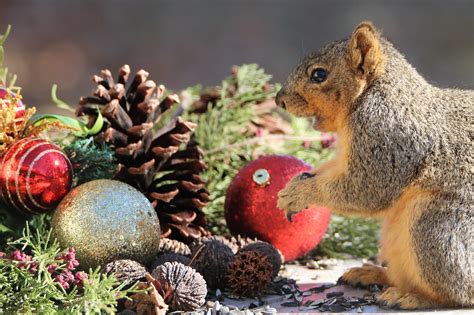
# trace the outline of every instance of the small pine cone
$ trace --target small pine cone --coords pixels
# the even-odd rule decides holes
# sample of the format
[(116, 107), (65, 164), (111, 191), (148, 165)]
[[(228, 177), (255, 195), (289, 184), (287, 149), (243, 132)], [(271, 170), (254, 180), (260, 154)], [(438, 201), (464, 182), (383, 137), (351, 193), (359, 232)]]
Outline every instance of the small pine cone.
[(232, 290), (233, 294), (246, 297), (253, 297), (261, 294), (264, 289), (269, 285), (273, 277), (273, 267), (266, 256), (256, 251), (246, 251), (244, 252), (240, 252), (235, 256), (235, 260), (231, 263), (228, 270), (227, 279), (229, 286)]
[(169, 252), (179, 254), (185, 256), (190, 256), (191, 254), (190, 248), (185, 244), (179, 241), (166, 238), (164, 238), (160, 240), (159, 248), (159, 252)]
[(191, 104), (192, 108), (191, 107), (191, 112), (196, 113), (202, 113), (206, 112), (210, 104), (212, 106), (216, 105), (216, 101), (220, 99), (220, 92), (218, 88), (216, 87), (208, 87), (203, 90), (200, 95), (199, 99), (194, 102)]
[(256, 238), (252, 239), (253, 238), (243, 237), (241, 235), (233, 236), (229, 237), (220, 235), (215, 235), (211, 236), (203, 237), (194, 241), (194, 242), (190, 244), (190, 247), (193, 252), (202, 245), (210, 241), (219, 241), (231, 248), (232, 252), (235, 254), (243, 247), (247, 245), (258, 241)]
[(169, 262), (159, 266), (152, 272), (152, 276), (159, 281), (165, 293), (165, 301), (169, 306), (171, 311), (192, 311), (202, 306), (205, 302), (205, 298), (207, 294), (207, 286), (203, 277), (192, 268), (177, 262)]
[[(211, 234), (205, 229), (207, 222), (202, 209), (209, 200), (209, 195), (205, 188), (205, 183), (199, 175), (206, 167), (202, 159), (202, 151), (191, 140), (196, 125), (178, 116), (169, 109), (180, 101), (177, 95), (166, 95), (164, 86), (148, 79), (148, 72), (140, 69), (130, 81), (130, 69), (126, 64), (120, 69), (117, 81), (113, 79), (110, 70), (103, 70), (100, 75), (95, 75), (92, 80), (98, 85), (92, 96), (81, 98), (76, 113), (79, 117), (85, 115), (89, 117), (89, 127), (98, 120), (98, 107), (104, 119), (103, 128), (95, 138), (97, 142), (105, 142), (114, 150), (119, 169), (114, 178), (132, 185), (143, 192), (150, 200), (158, 213), (162, 229), (162, 236), (182, 240), (187, 242)], [(168, 121), (163, 121), (164, 117), (170, 117)]]
[(235, 254), (242, 248), (245, 246), (260, 241), (256, 238), (252, 238), (246, 237), (239, 235), (235, 236), (231, 236), (230, 238), (227, 238), (229, 243), (233, 245), (229, 246), (231, 247)]
[(280, 251), (267, 242), (259, 241), (246, 245), (238, 252), (256, 251), (266, 256), (271, 264), (273, 269), (273, 277), (277, 276), (280, 270), (283, 260), (284, 262), (283, 256)]
[(189, 265), (191, 261), (189, 257), (179, 254), (171, 252), (162, 252), (158, 254), (157, 254), (155, 258), (150, 265), (150, 270), (153, 270), (167, 262), (178, 262), (183, 264), (184, 265)]
[(105, 274), (113, 274), (119, 282), (130, 281), (136, 281), (144, 278), (147, 271), (145, 267), (139, 263), (135, 261), (127, 259), (121, 260), (116, 260), (105, 265), (104, 270)]
[(234, 255), (230, 247), (218, 240), (210, 240), (203, 243), (200, 247), (196, 247), (193, 249), (191, 267), (195, 268), (204, 278), (209, 288), (214, 289), (218, 288), (223, 289), (226, 284), (226, 278), (228, 266), (234, 259)]

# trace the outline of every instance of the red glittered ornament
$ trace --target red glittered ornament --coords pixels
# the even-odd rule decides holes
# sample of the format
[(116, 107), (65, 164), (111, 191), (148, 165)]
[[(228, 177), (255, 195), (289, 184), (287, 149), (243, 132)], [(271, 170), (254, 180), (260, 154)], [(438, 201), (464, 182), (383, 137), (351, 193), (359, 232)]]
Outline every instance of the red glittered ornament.
[(53, 210), (61, 200), (70, 190), (72, 183), (72, 167), (68, 158), (57, 146), (46, 140), (38, 138), (28, 137), (20, 140), (7, 147), (0, 157), (0, 190), (2, 198), (6, 204), (17, 209), (22, 212), (28, 214), (44, 213)]
[(286, 261), (292, 260), (302, 256), (307, 253), (319, 243), (328, 228), (330, 217), (330, 212), (328, 208), (315, 207), (306, 209), (292, 216), (291, 223), (287, 218), (283, 210), (277, 207), (278, 194), (293, 177), (303, 172), (307, 172), (312, 169), (310, 165), (292, 156), (276, 155), (269, 155), (260, 158), (250, 163), (240, 170), (233, 180), (227, 191), (225, 206), (225, 217), (230, 231), (234, 234), (239, 234), (250, 237), (256, 237), (272, 244), (282, 252)]

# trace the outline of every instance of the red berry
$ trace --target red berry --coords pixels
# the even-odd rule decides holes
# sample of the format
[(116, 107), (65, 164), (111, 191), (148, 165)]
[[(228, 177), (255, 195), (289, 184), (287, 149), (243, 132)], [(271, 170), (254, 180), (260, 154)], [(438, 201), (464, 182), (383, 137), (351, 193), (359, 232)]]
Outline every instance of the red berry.
[(50, 264), (49, 266), (48, 264), (47, 271), (52, 274), (53, 273), (56, 271), (57, 267), (58, 266), (54, 264)]

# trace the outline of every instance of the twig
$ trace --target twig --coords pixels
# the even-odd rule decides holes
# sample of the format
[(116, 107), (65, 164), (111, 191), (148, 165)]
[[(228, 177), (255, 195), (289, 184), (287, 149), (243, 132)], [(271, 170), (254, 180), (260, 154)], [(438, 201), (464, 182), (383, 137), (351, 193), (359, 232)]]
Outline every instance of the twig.
[(234, 148), (255, 144), (265, 141), (265, 143), (261, 144), (267, 146), (271, 145), (270, 140), (277, 140), (300, 141), (320, 141), (322, 136), (315, 136), (311, 137), (305, 136), (301, 136), (279, 135), (268, 135), (266, 136), (256, 137), (248, 140), (232, 144), (227, 145), (217, 148), (210, 150), (204, 152), (204, 154), (211, 154)]

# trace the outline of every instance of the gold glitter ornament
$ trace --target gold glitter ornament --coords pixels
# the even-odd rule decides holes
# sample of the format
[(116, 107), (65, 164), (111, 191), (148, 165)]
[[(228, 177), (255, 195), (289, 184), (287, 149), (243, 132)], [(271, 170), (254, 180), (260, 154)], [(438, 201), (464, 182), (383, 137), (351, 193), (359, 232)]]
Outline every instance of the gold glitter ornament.
[(147, 265), (159, 251), (160, 227), (157, 215), (151, 204), (144, 195), (130, 185), (118, 181), (101, 179), (88, 182), (73, 189), (61, 202), (53, 213), (52, 222), (52, 234), (58, 241), (62, 248), (74, 247), (76, 251), (76, 256), (83, 269), (93, 268), (104, 265), (114, 260), (121, 259), (132, 259)]

